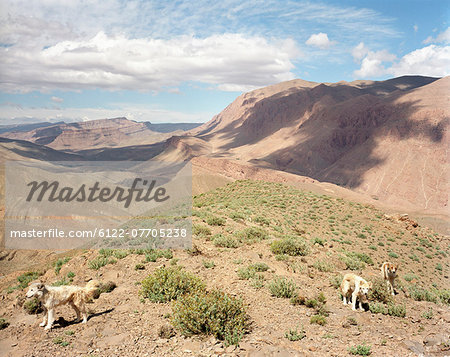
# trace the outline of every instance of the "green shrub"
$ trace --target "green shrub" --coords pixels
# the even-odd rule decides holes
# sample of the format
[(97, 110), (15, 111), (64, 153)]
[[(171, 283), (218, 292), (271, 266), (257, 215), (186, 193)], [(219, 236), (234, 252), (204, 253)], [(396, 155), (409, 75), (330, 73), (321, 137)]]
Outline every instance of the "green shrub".
[(329, 262), (325, 260), (317, 260), (314, 264), (313, 266), (317, 269), (322, 272), (330, 272), (334, 270), (334, 266)]
[(350, 347), (348, 350), (350, 354), (355, 355), (367, 356), (371, 354), (371, 346), (369, 345), (358, 345), (356, 346)]
[(212, 335), (220, 340), (224, 340), (225, 345), (237, 345), (243, 336), (249, 330), (248, 318), (242, 300), (228, 295), (220, 290), (214, 290), (210, 292), (196, 290), (196, 292), (179, 297), (179, 299), (173, 303), (171, 320), (174, 327), (187, 336), (198, 334)]
[(405, 317), (406, 315), (406, 306), (404, 305), (402, 305), (388, 304), (387, 310), (387, 314), (391, 316), (401, 317)]
[(325, 316), (321, 315), (313, 315), (310, 320), (310, 323), (313, 324), (317, 324), (322, 326), (326, 324), (327, 322)]
[(284, 238), (280, 240), (276, 240), (271, 243), (271, 249), (272, 253), (277, 254), (285, 254), (293, 256), (304, 256), (309, 254), (310, 248), (308, 243), (304, 238), (289, 236), (291, 237)]
[(27, 272), (17, 277), (17, 281), (19, 282), (19, 285), (15, 288), (22, 289), (26, 288), (31, 281), (35, 280), (40, 276), (43, 274), (39, 272)]
[(56, 337), (53, 339), (53, 343), (64, 347), (68, 346), (70, 343), (66, 341), (65, 341), (63, 337), (59, 336), (60, 337)]
[(224, 226), (226, 223), (226, 219), (221, 217), (215, 216), (210, 216), (206, 219), (206, 223), (211, 226)]
[(356, 259), (362, 262), (372, 265), (374, 264), (372, 259), (368, 255), (364, 253), (354, 252), (345, 252), (345, 255), (350, 258)]
[(215, 263), (216, 262), (212, 261), (203, 260), (202, 263), (205, 268), (210, 269), (215, 267)]
[(202, 291), (205, 289), (205, 285), (201, 280), (201, 279), (191, 273), (184, 271), (177, 267), (170, 267), (168, 268), (162, 267), (143, 280), (141, 284), (141, 290), (140, 292), (142, 296), (149, 299), (153, 302), (165, 302), (177, 299), (182, 295), (188, 293), (192, 293), (198, 291)]
[(221, 247), (232, 248), (236, 248), (240, 246), (239, 242), (234, 238), (228, 235), (218, 234), (217, 234), (213, 236), (213, 244), (216, 246)]
[(242, 214), (237, 212), (232, 212), (227, 216), (229, 217), (235, 221), (243, 221), (245, 218), (246, 217)]
[(385, 307), (383, 303), (377, 302), (373, 303), (370, 303), (369, 306), (369, 311), (375, 314), (379, 313), (384, 314), (387, 312)]
[(265, 263), (261, 262), (257, 262), (259, 263), (256, 263), (249, 265), (249, 269), (251, 269), (257, 272), (264, 272), (268, 270), (269, 268), (269, 266)]
[(250, 244), (264, 240), (269, 238), (268, 234), (263, 228), (259, 227), (248, 227), (243, 230), (239, 232), (238, 231), (235, 235), (239, 241), (243, 243)]
[(212, 233), (210, 228), (206, 226), (197, 224), (193, 224), (193, 234), (197, 236), (201, 236), (206, 237), (211, 235)]
[(426, 289), (415, 284), (411, 284), (410, 286), (409, 284), (408, 291), (410, 296), (413, 300), (420, 301), (425, 301), (434, 302), (434, 303), (438, 302), (438, 296), (435, 294), (431, 292)]
[(172, 259), (173, 257), (173, 252), (169, 249), (149, 249), (145, 251), (145, 262), (155, 262), (160, 258)]
[(95, 270), (99, 270), (101, 267), (105, 266), (113, 261), (114, 261), (111, 257), (107, 256), (100, 255), (95, 258), (88, 263), (88, 267), (91, 269)]
[(24, 304), (23, 305), (24, 310), (29, 314), (31, 315), (34, 314), (38, 314), (43, 311), (42, 305), (40, 301), (36, 298), (31, 298), (33, 299), (26, 300)]
[(292, 298), (296, 293), (296, 286), (295, 282), (291, 280), (287, 280), (286, 278), (282, 277), (277, 277), (270, 282), (268, 287), (271, 294), (276, 297), (283, 298)]
[(10, 324), (9, 323), (6, 319), (2, 318), (0, 318), (0, 330), (7, 328)]
[(392, 301), (392, 296), (390, 292), (384, 279), (380, 278), (376, 278), (371, 280), (372, 284), (372, 286), (369, 290), (369, 292), (368, 296), (369, 300), (376, 301), (384, 303), (388, 303)]
[(398, 258), (398, 254), (392, 251), (391, 250), (388, 254), (389, 257), (394, 258)]
[(307, 299), (305, 302), (305, 306), (311, 308), (316, 308), (319, 304), (319, 302), (315, 299)]
[(365, 265), (365, 264), (358, 259), (353, 258), (345, 256), (341, 256), (340, 259), (345, 263), (346, 267), (346, 269), (355, 270), (360, 270), (364, 269)]
[(441, 302), (447, 305), (450, 305), (450, 289), (445, 289), (437, 290), (436, 288), (435, 293), (438, 295)]
[(70, 257), (67, 257), (63, 258), (59, 258), (54, 264), (55, 273), (58, 275), (63, 265), (70, 261)]
[(313, 245), (316, 244), (321, 245), (319, 246), (324, 246), (325, 242), (326, 244), (326, 239), (323, 239), (319, 237), (316, 237), (311, 240), (311, 241)]
[(260, 288), (264, 287), (265, 283), (265, 279), (264, 275), (260, 274), (256, 274), (255, 276), (250, 279), (250, 285), (256, 289), (260, 289)]
[(299, 331), (296, 329), (289, 329), (289, 330), (285, 332), (285, 337), (290, 341), (298, 341), (306, 337), (306, 334), (303, 328)]
[(270, 220), (264, 217), (260, 216), (256, 216), (254, 219), (254, 223), (255, 222), (263, 226), (269, 226), (270, 224)]

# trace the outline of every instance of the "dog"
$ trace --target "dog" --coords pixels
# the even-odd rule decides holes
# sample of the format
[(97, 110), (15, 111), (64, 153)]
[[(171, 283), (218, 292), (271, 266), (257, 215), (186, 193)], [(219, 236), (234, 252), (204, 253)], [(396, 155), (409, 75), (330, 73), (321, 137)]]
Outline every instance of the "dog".
[(54, 308), (61, 305), (68, 304), (73, 308), (77, 316), (77, 321), (80, 321), (80, 311), (83, 319), (82, 322), (87, 323), (87, 317), (86, 302), (92, 299), (98, 291), (100, 284), (97, 280), (92, 280), (87, 283), (85, 287), (73, 286), (61, 286), (55, 287), (46, 285), (40, 282), (38, 282), (31, 284), (26, 295), (27, 298), (35, 297), (40, 300), (45, 310), (43, 321), (39, 326), (45, 326), (44, 330), (50, 330), (55, 319), (54, 312)]
[(397, 277), (397, 274), (398, 266), (399, 265), (388, 262), (384, 262), (381, 267), (381, 271), (382, 277), (387, 283), (388, 287), (388, 289), (394, 297), (395, 294), (394, 287), (394, 281)]
[(363, 312), (362, 302), (367, 302), (367, 295), (371, 287), (371, 283), (369, 283), (361, 277), (351, 273), (349, 273), (344, 276), (340, 288), (342, 293), (343, 299), (343, 304), (346, 305), (352, 303), (352, 310), (356, 310), (356, 302), (358, 298), (359, 304), (359, 309)]

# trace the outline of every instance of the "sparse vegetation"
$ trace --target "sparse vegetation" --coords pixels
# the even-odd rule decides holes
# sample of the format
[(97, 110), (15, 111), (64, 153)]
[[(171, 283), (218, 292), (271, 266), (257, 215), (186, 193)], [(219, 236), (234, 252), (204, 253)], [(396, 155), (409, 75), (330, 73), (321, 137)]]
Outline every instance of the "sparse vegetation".
[(17, 277), (17, 281), (20, 283), (18, 285), (12, 286), (7, 289), (7, 292), (10, 293), (17, 289), (21, 290), (26, 288), (27, 286), (28, 288), (29, 283), (39, 278), (42, 274), (41, 272), (31, 271), (33, 272), (27, 272)]
[(271, 251), (275, 254), (285, 254), (293, 256), (304, 256), (309, 254), (310, 248), (308, 243), (305, 239), (298, 237), (292, 236), (278, 240), (276, 240), (271, 243)]
[(23, 307), (26, 312), (31, 315), (34, 314), (38, 314), (43, 311), (42, 305), (40, 301), (36, 298), (31, 298), (33, 299), (29, 299), (24, 302)]
[(193, 293), (180, 296), (178, 300), (173, 303), (172, 308), (173, 311), (171, 319), (173, 326), (186, 336), (198, 334), (213, 335), (218, 339), (224, 341), (226, 345), (237, 345), (244, 335), (248, 330), (248, 318), (242, 300), (231, 296), (219, 290), (214, 290), (210, 292), (203, 290), (197, 290)]
[(353, 355), (367, 356), (371, 354), (371, 347), (372, 346), (363, 344), (364, 345), (359, 345), (353, 346), (348, 349), (349, 353)]
[(289, 280), (283, 277), (276, 277), (269, 283), (268, 287), (271, 294), (276, 297), (281, 298), (291, 298), (295, 296), (297, 287), (296, 286), (295, 282), (293, 280)]
[(70, 257), (66, 257), (64, 258), (59, 258), (54, 264), (54, 269), (56, 274), (58, 275), (63, 265), (70, 261)]
[(330, 272), (334, 270), (335, 268), (329, 261), (323, 260), (317, 260), (314, 264), (313, 266), (317, 269), (322, 272)]
[(289, 329), (289, 330), (285, 332), (285, 337), (290, 341), (298, 341), (306, 337), (306, 334), (303, 328), (302, 326), (302, 328), (299, 332), (297, 328), (295, 329)]
[(385, 281), (381, 278), (376, 278), (371, 280), (372, 284), (372, 288), (369, 291), (369, 292), (368, 296), (369, 300), (374, 301), (381, 302), (386, 304), (391, 302), (392, 300), (392, 296), (389, 290)]
[(326, 324), (327, 322), (325, 316), (316, 314), (318, 315), (313, 315), (310, 319), (310, 323), (313, 324), (317, 324), (322, 326)]
[(186, 293), (191, 293), (205, 290), (205, 284), (196, 276), (177, 267), (170, 267), (168, 268), (162, 267), (143, 280), (141, 284), (141, 295), (153, 302), (165, 302), (174, 300)]

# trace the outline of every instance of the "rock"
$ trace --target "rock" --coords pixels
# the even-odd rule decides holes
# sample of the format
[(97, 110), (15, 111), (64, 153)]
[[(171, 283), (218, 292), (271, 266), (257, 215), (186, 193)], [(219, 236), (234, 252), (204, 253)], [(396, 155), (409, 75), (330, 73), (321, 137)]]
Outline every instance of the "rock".
[(445, 335), (441, 334), (429, 334), (424, 338), (423, 343), (426, 346), (433, 346), (441, 344), (446, 342), (446, 338)]

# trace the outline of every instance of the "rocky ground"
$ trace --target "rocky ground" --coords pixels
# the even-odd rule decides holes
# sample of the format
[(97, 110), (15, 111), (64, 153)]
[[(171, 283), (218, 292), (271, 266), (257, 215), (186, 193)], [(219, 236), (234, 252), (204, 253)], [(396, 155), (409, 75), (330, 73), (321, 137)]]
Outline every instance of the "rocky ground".
[[(324, 237), (324, 244), (312, 245), (309, 255), (288, 257), (284, 261), (271, 252), (269, 242), (278, 237), (276, 226), (287, 227), (279, 218), (276, 207), (265, 215), (272, 221), (265, 228), (270, 235), (270, 239), (233, 248), (218, 247), (213, 238), (199, 235), (193, 238), (197, 251), (173, 251), (173, 258), (160, 258), (155, 262), (144, 262), (144, 270), (135, 270), (136, 264), (142, 263), (143, 255), (130, 254), (97, 270), (91, 269), (88, 264), (100, 253), (96, 251), (71, 252), (71, 259), (62, 265), (58, 275), (51, 263), (57, 256), (46, 256), (44, 262), (32, 267), (45, 273), (39, 278), (50, 285), (74, 272), (73, 285), (83, 285), (92, 278), (116, 282), (117, 288), (109, 293), (104, 293), (89, 306), (92, 313), (86, 325), (74, 322), (76, 314), (68, 307), (58, 307), (54, 327), (49, 332), (38, 326), (43, 315), (28, 315), (20, 305), (26, 289), (7, 290), (17, 284), (16, 278), (26, 270), (5, 273), (0, 281), (0, 317), (9, 322), (9, 326), (0, 331), (0, 356), (270, 356), (349, 356), (349, 348), (359, 345), (371, 345), (371, 356), (450, 356), (449, 326), (450, 316), (448, 305), (412, 299), (406, 288), (397, 290), (394, 303), (406, 306), (406, 317), (400, 317), (364, 312), (353, 312), (349, 306), (342, 305), (338, 291), (332, 282), (333, 277), (350, 272), (339, 258), (343, 248), (368, 252), (374, 262), (355, 272), (367, 278), (378, 276), (379, 263), (388, 258), (388, 252), (395, 251), (399, 258), (389, 257), (400, 264), (400, 280), (403, 286), (417, 281), (427, 287), (434, 283), (439, 289), (448, 288), (448, 237), (435, 234), (425, 227), (413, 227), (410, 221), (387, 217), (373, 221), (372, 233), (386, 231), (401, 237), (392, 241), (381, 235), (367, 233), (367, 240), (357, 239), (358, 230), (354, 227), (346, 237), (351, 244), (345, 243), (336, 235), (329, 235), (319, 219), (314, 226), (297, 222), (294, 228), (309, 239), (309, 235)], [(152, 303), (140, 296), (140, 281), (163, 265), (178, 265), (200, 277), (209, 289), (217, 287), (234, 296), (243, 297), (252, 326), (238, 346), (227, 346), (210, 336), (183, 336), (169, 327), (170, 303)], [(255, 221), (249, 218), (258, 215), (264, 208), (253, 204), (251, 199), (247, 198), (247, 217), (243, 220), (233, 220), (226, 216), (229, 206), (224, 205), (220, 189), (214, 196), (203, 195), (193, 202), (196, 206), (194, 224), (208, 227), (202, 212), (227, 218), (225, 226), (210, 226), (211, 234), (230, 234), (242, 227), (253, 226)], [(299, 294), (312, 298), (323, 292), (327, 299), (326, 306), (330, 313), (324, 326), (309, 323), (314, 310), (303, 305), (293, 306), (288, 299), (273, 297), (266, 284), (277, 275), (294, 280)], [(259, 262), (267, 263), (269, 270), (264, 272), (265, 286), (255, 287), (250, 280), (240, 280), (237, 273), (240, 268)], [(369, 207), (349, 206), (332, 212), (337, 218), (353, 214), (364, 227), (366, 219), (376, 213)], [(430, 254), (417, 249), (416, 241), (424, 243), (425, 237), (433, 246), (438, 246), (446, 254)], [(284, 335), (291, 329), (304, 332), (305, 337), (297, 341), (291, 341)], [(333, 266), (329, 272), (322, 272), (314, 266), (317, 261), (327, 261)], [(372, 236), (375, 243), (381, 236), (389, 246), (378, 245), (378, 250), (368, 249)], [(248, 192), (255, 191), (255, 197), (262, 197), (262, 189), (246, 186)], [(411, 282), (404, 281), (404, 275), (413, 271), (416, 275)], [(415, 248), (418, 261), (407, 258)], [(340, 204), (339, 200), (327, 200), (326, 205)], [(443, 270), (435, 270), (435, 266), (440, 263)], [(288, 197), (289, 189), (282, 194)], [(232, 189), (243, 188), (235, 185)], [(8, 259), (5, 253), (2, 260)]]

